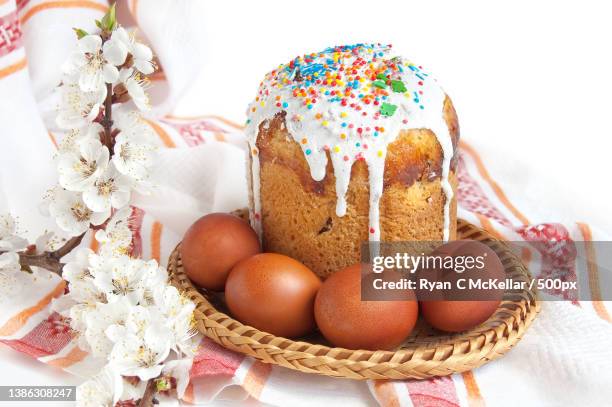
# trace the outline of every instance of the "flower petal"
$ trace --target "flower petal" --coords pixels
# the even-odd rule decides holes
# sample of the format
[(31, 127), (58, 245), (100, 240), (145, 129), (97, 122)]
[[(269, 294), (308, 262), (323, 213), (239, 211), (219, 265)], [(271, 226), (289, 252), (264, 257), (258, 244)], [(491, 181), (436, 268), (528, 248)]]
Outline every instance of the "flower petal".
[(86, 71), (81, 72), (79, 79), (79, 86), (82, 91), (87, 92), (101, 91), (103, 84), (104, 78), (99, 70), (95, 70), (90, 72)]
[(124, 83), (131, 77), (134, 71), (133, 68), (124, 68), (120, 70), (119, 75), (119, 80)]
[[(92, 105), (91, 109), (85, 118), (87, 122), (93, 122), (93, 120), (95, 120), (99, 113), (101, 108), (101, 104), (100, 103), (96, 103)], [(80, 122), (82, 123), (82, 119)]]
[(83, 158), (88, 162), (92, 161), (96, 161), (100, 155), (103, 148), (105, 148), (98, 139), (92, 138), (88, 138), (80, 141), (79, 144), (79, 150)]
[(127, 32), (123, 27), (119, 27), (111, 34), (111, 39), (114, 40), (124, 43), (127, 46), (130, 42), (129, 34)]
[(120, 66), (125, 62), (128, 52), (127, 46), (121, 42), (112, 39), (103, 44), (103, 54), (106, 60), (110, 63), (116, 66)]
[(78, 47), (81, 52), (86, 53), (97, 53), (102, 45), (102, 40), (100, 36), (96, 35), (86, 35), (78, 41)]
[(108, 83), (112, 84), (116, 82), (119, 78), (119, 73), (118, 69), (114, 66), (110, 64), (105, 64), (103, 67), (103, 72), (102, 74), (105, 82)]
[(152, 51), (149, 47), (141, 43), (135, 43), (132, 49), (132, 53), (135, 59), (143, 60), (147, 60), (149, 61), (151, 60), (153, 56)]
[(130, 193), (129, 189), (125, 191), (118, 191), (112, 194), (111, 199), (111, 203), (114, 208), (122, 208), (126, 206), (129, 202), (130, 198)]
[(87, 60), (85, 56), (82, 52), (74, 51), (69, 57), (62, 66), (62, 72), (69, 74), (75, 73), (76, 70), (86, 64)]
[(140, 111), (145, 111), (150, 109), (149, 99), (146, 93), (141, 85), (134, 79), (129, 79), (126, 83), (126, 87), (131, 98)]
[(108, 218), (109, 218), (111, 213), (109, 208), (109, 210), (107, 211), (97, 212), (93, 212), (91, 216), (90, 223), (96, 226), (103, 224)]
[(96, 212), (110, 211), (111, 205), (110, 197), (104, 195), (98, 194), (98, 187), (94, 185), (90, 187), (83, 192), (83, 200), (89, 209)]
[(13, 252), (8, 252), (0, 254), (0, 269), (14, 269), (16, 266), (18, 271), (19, 268), (18, 266), (19, 264), (19, 256), (17, 253)]
[(150, 74), (154, 72), (154, 67), (153, 65), (150, 61), (137, 59), (134, 62), (134, 66), (142, 73), (146, 75)]

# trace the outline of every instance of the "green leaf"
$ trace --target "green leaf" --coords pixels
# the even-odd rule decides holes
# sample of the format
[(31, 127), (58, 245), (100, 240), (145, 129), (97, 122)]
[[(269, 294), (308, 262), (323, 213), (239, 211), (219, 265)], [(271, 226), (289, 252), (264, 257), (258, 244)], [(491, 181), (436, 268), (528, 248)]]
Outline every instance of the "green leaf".
[(169, 381), (165, 378), (159, 378), (161, 379), (157, 379), (155, 383), (156, 384), (156, 388), (158, 392), (165, 391), (167, 391), (171, 389), (171, 385)]
[(102, 29), (109, 32), (113, 31), (116, 26), (116, 18), (115, 3), (113, 3), (110, 7), (108, 11), (104, 16), (101, 21)]
[(96, 26), (100, 29), (104, 29), (103, 28), (102, 24), (100, 20), (95, 20), (95, 22)]
[(85, 36), (89, 35), (89, 33), (82, 29), (78, 28), (73, 28), (73, 30), (76, 34), (78, 39), (80, 39), (84, 37)]

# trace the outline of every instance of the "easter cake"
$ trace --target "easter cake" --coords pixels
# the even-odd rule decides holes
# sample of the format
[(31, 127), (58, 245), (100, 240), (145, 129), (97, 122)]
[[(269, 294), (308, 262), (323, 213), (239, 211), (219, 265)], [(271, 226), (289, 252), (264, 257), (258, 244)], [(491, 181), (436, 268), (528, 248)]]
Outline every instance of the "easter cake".
[(458, 119), (451, 100), (432, 77), (419, 66), (400, 56), (394, 56), (391, 45), (358, 44), (332, 48), (298, 57), (267, 74), (261, 83), (255, 100), (249, 105), (246, 131), (250, 149), (249, 160), (250, 222), (259, 235), (265, 251), (280, 253), (298, 259), (320, 276), (324, 277), (339, 269), (359, 262), (362, 241), (449, 241), (456, 237), (456, 154), (459, 135)]

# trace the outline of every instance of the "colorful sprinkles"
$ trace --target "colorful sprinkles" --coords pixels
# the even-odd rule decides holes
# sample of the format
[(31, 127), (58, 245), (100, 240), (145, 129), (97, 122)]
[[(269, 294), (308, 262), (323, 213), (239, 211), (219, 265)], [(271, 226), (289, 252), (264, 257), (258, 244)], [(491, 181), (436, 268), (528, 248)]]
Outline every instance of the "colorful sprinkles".
[[(425, 109), (423, 102), (423, 84), (428, 76), (420, 67), (399, 57), (390, 57), (391, 45), (373, 44), (358, 44), (326, 48), (323, 52), (308, 54), (298, 57), (268, 73), (260, 85), (257, 97), (248, 109), (249, 117), (247, 123), (251, 123), (254, 116), (271, 104), (279, 110), (291, 109), (294, 113), (290, 117), (293, 122), (300, 122), (304, 120), (304, 114), (313, 115), (321, 127), (339, 126), (344, 130), (338, 135), (342, 142), (355, 137), (362, 139), (369, 137), (378, 137), (381, 131), (362, 127), (363, 120), (383, 120), (394, 116), (398, 110), (398, 102), (391, 101), (391, 95), (405, 96), (405, 99), (411, 101), (416, 111)], [(339, 106), (332, 113), (328, 108), (328, 103)], [(414, 78), (410, 84), (406, 79)], [(309, 144), (302, 139), (303, 146)], [(408, 123), (405, 118), (402, 123)]]

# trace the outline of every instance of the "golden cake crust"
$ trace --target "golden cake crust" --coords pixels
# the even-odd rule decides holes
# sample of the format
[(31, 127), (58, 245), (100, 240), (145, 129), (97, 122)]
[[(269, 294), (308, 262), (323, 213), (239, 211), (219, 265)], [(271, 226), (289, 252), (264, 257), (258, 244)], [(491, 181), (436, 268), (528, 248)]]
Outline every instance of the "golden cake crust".
[[(324, 180), (316, 181), (311, 177), (309, 166), (300, 147), (289, 134), (285, 124), (285, 113), (281, 112), (260, 126), (256, 144), (259, 151), (260, 171), (260, 191), (263, 247), (265, 251), (281, 253), (300, 260), (320, 276), (324, 277), (339, 269), (359, 262), (362, 242), (368, 242), (369, 191), (368, 170), (364, 161), (356, 161), (351, 170), (351, 178), (347, 194), (347, 213), (342, 217), (336, 216), (336, 202), (335, 177), (329, 156)], [(443, 157), (442, 149), (434, 133), (427, 129), (404, 130), (388, 147), (385, 162), (383, 193), (380, 203), (381, 241), (439, 241), (443, 239), (445, 195), (440, 182)], [(459, 137), (459, 125), (451, 99), (446, 97), (443, 114), (451, 135), (455, 152)], [(456, 238), (456, 200), (453, 196), (450, 207), (450, 239)], [(455, 171), (456, 161), (456, 156), (451, 162), (449, 181), (455, 192), (457, 183)]]

